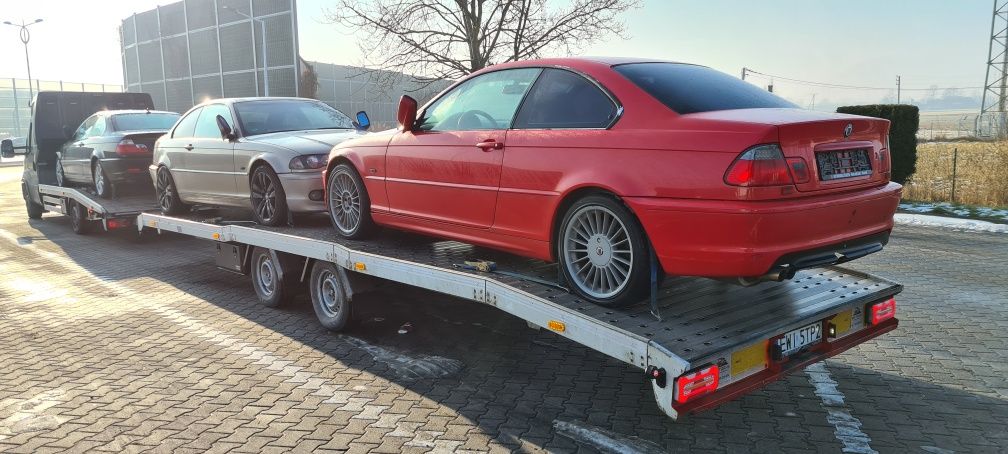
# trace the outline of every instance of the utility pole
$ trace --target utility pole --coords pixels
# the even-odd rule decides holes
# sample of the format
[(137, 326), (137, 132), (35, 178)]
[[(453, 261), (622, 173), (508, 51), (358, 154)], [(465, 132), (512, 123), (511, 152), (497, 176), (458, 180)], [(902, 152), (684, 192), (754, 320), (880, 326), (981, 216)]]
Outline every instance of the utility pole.
[(901, 98), (901, 78), (898, 74), (896, 78), (897, 88), (897, 103), (895, 104), (900, 104)]
[[(976, 135), (981, 136), (987, 136), (1004, 137), (1008, 132), (1006, 101), (1008, 97), (1008, 84), (1006, 78), (1008, 74), (1008, 0), (995, 0), (993, 9), (988, 54), (986, 65), (987, 69), (982, 98), (981, 111), (976, 121)], [(991, 127), (991, 131), (982, 131), (981, 124), (988, 123)]]
[(23, 44), (24, 44), (29, 87), (29, 103), (31, 103), (34, 96), (32, 86), (32, 79), (30, 69), (30, 63), (28, 49), (28, 44), (30, 40), (30, 34), (28, 27), (37, 23), (42, 22), (42, 19), (36, 19), (35, 21), (27, 23), (23, 21), (20, 25), (7, 21), (3, 22), (3, 24), (16, 27), (20, 29), (19, 36)]
[(747, 71), (748, 70), (745, 66), (744, 68), (743, 66), (741, 74), (741, 79), (744, 81), (746, 79)]
[(264, 96), (269, 97), (269, 92), (268, 65), (267, 60), (268, 57), (266, 29), (264, 20), (255, 18), (236, 9), (223, 4), (223, 8), (233, 12), (254, 22), (259, 24), (262, 36), (262, 62), (263, 70), (264, 92)]

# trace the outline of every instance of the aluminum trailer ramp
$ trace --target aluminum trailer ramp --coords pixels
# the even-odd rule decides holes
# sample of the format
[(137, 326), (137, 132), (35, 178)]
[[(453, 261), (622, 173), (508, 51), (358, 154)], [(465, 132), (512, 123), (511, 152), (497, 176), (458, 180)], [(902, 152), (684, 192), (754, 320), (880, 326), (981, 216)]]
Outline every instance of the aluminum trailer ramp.
[[(646, 302), (626, 308), (606, 308), (580, 300), (576, 295), (537, 281), (557, 281), (556, 265), (461, 243), (390, 231), (364, 242), (339, 238), (324, 217), (305, 221), (306, 226), (271, 228), (242, 223), (221, 225), (202, 221), (197, 217), (171, 217), (150, 213), (139, 214), (138, 227), (169, 231), (220, 242), (265, 248), (308, 259), (332, 262), (347, 270), (484, 303), (646, 371), (659, 406), (673, 419), (682, 413), (711, 407), (761, 386), (807, 364), (828, 357), (896, 328), (898, 321), (893, 317), (873, 325), (868, 315), (869, 305), (890, 301), (903, 287), (889, 280), (839, 267), (805, 270), (789, 281), (745, 287), (709, 279), (677, 277), (664, 279), (657, 297), (662, 319), (653, 316)], [(676, 401), (683, 375), (712, 370), (715, 391), (690, 401)], [(818, 325), (821, 339), (813, 345), (783, 356), (775, 341), (784, 334)], [(454, 265), (473, 259), (493, 260), (499, 268), (530, 278), (457, 269)]]

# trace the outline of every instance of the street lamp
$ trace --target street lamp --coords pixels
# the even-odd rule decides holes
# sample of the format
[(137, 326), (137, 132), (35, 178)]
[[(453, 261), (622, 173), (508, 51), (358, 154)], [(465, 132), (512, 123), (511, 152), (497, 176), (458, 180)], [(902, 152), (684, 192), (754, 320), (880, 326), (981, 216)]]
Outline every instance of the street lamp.
[(264, 94), (267, 98), (269, 95), (268, 67), (267, 58), (268, 54), (265, 21), (261, 19), (257, 19), (236, 9), (226, 5), (222, 5), (223, 9), (231, 11), (239, 15), (258, 23), (260, 26), (262, 37), (262, 60), (263, 68), (264, 90)]
[(20, 38), (24, 45), (25, 49), (26, 63), (28, 76), (30, 101), (33, 97), (32, 80), (30, 69), (30, 63), (28, 51), (28, 43), (30, 39), (30, 33), (28, 29), (29, 26), (43, 21), (37, 18), (34, 22), (23, 22), (19, 25), (8, 21), (4, 21), (3, 24), (20, 28)]

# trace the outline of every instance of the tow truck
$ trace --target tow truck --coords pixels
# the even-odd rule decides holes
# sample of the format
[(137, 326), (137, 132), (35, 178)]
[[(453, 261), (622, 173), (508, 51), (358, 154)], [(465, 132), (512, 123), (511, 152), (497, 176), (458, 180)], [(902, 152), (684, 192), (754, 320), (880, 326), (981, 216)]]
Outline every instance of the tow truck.
[[(158, 213), (153, 195), (142, 191), (106, 201), (84, 190), (39, 183), (25, 194), (29, 215), (34, 215), (32, 202), (40, 199), (43, 206), (34, 208), (71, 214), (77, 233), (86, 233), (98, 224), (107, 229), (134, 227), (140, 232), (169, 232), (206, 240), (215, 247), (217, 267), (249, 276), (260, 303), (274, 307), (299, 295), (305, 287), (321, 324), (337, 332), (351, 320), (355, 296), (386, 281), (417, 287), (490, 306), (527, 322), (532, 328), (545, 329), (642, 370), (641, 379), (649, 381), (658, 407), (671, 418), (713, 407), (747, 393), (807, 365), (838, 354), (897, 328), (895, 296), (903, 290), (899, 283), (839, 266), (799, 271), (793, 279), (747, 287), (711, 279), (680, 277), (653, 280), (651, 300), (625, 308), (602, 307), (582, 300), (564, 288), (555, 265), (461, 243), (389, 231), (367, 241), (342, 240), (323, 217), (284, 227), (267, 227), (198, 210), (183, 216), (168, 216)], [(473, 262), (494, 263), (494, 267), (464, 265)]]

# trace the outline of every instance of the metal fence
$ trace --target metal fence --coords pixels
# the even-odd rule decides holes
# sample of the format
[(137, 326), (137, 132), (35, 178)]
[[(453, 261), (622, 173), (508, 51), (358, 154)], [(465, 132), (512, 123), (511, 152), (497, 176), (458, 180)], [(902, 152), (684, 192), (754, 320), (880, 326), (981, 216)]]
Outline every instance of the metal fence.
[(918, 134), (918, 138), (922, 140), (944, 140), (976, 138), (981, 139), (994, 139), (1005, 138), (1008, 133), (1008, 117), (1003, 113), (990, 113), (981, 115), (976, 111), (946, 111), (942, 112), (921, 112)]
[(908, 200), (932, 202), (947, 202), (990, 207), (1008, 207), (1008, 155), (1008, 141), (958, 141), (956, 142), (939, 142), (918, 144), (916, 170), (909, 179), (904, 190), (904, 198)]
[(31, 111), (31, 94), (40, 91), (77, 91), (100, 92), (122, 92), (124, 88), (120, 85), (62, 81), (51, 81), (35, 79), (31, 81), (31, 93), (29, 89), (29, 83), (28, 79), (4, 78), (0, 80), (0, 138), (15, 137), (24, 137), (27, 133), (30, 121)]

